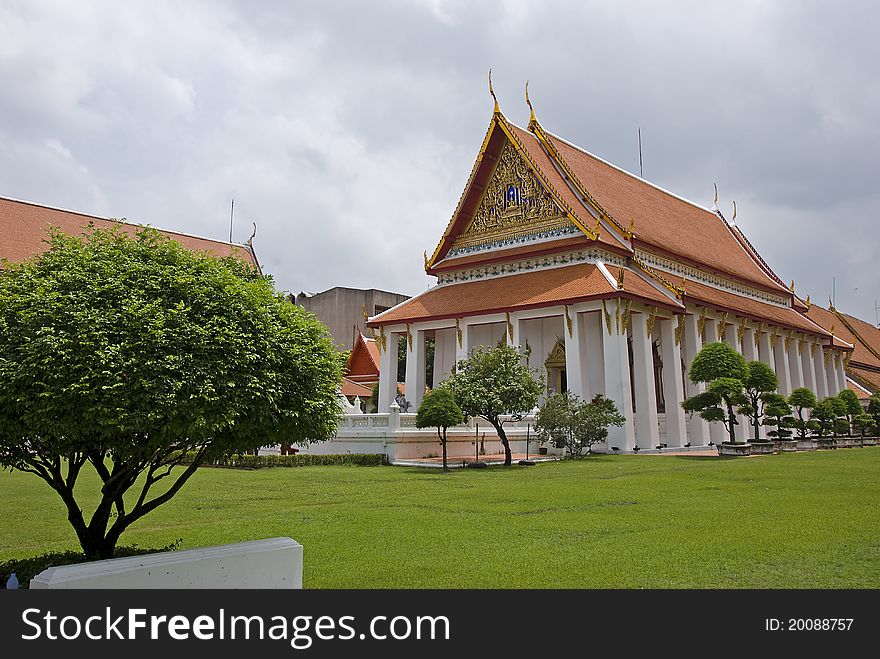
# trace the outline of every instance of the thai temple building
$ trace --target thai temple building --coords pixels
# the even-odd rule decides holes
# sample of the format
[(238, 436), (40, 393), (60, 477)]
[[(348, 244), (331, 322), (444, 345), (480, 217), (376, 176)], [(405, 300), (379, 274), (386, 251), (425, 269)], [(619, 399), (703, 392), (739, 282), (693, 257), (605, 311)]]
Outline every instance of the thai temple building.
[[(715, 206), (707, 208), (680, 197), (611, 164), (542, 128), (525, 93), (531, 115), (527, 129), (509, 122), (496, 102), (489, 126), (464, 191), (434, 251), (424, 257), (425, 271), (438, 280), (429, 290), (367, 320), (379, 353), (379, 413), (389, 413), (398, 393), (397, 370), (399, 345), (406, 351), (406, 397), (416, 410), (426, 387), (426, 340), (434, 339), (433, 385), (439, 384), (474, 347), (508, 342), (522, 349), (529, 367), (545, 376), (548, 393), (568, 390), (587, 400), (600, 393), (612, 399), (627, 419), (624, 427), (610, 427), (607, 451), (719, 445), (724, 440), (725, 428), (684, 414), (681, 401), (700, 390), (685, 376), (692, 359), (705, 343), (725, 340), (750, 361), (761, 360), (776, 370), (782, 395), (804, 385), (821, 397), (835, 394), (847, 386), (845, 367), (854, 348), (843, 322), (838, 333), (803, 300), (766, 263), (735, 223), (735, 209), (729, 220)], [(736, 429), (746, 439), (749, 424), (741, 423)]]

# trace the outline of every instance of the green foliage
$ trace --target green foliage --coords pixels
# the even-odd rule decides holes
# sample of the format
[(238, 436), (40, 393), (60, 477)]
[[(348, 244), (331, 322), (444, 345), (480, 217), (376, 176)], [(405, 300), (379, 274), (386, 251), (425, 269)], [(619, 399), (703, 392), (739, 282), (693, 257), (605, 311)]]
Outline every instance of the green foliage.
[(789, 439), (792, 435), (790, 428), (795, 426), (796, 421), (794, 417), (790, 415), (791, 408), (786, 398), (778, 393), (767, 393), (763, 395), (765, 418), (764, 425), (774, 427), (775, 429), (767, 433), (769, 437), (780, 439)]
[(819, 436), (825, 438), (834, 432), (836, 416), (837, 417), (831, 397), (827, 397), (818, 401), (812, 412), (811, 419), (816, 422), (816, 430)]
[(464, 414), (470, 417), (481, 417), (494, 426), (505, 449), (505, 465), (511, 465), (511, 453), (503, 425), (505, 421), (500, 417), (508, 415), (514, 420), (519, 420), (535, 407), (543, 388), (543, 382), (539, 375), (530, 371), (523, 361), (521, 351), (511, 346), (504, 344), (491, 348), (479, 347), (471, 351), (468, 358), (457, 363), (456, 371), (444, 384), (453, 394)]
[(689, 377), (695, 383), (707, 383), (707, 390), (685, 400), (682, 404), (684, 410), (689, 413), (698, 413), (705, 420), (723, 422), (727, 428), (730, 443), (735, 443), (735, 426), (739, 423), (736, 417), (735, 408), (748, 406), (749, 401), (744, 392), (744, 381), (748, 378), (749, 368), (743, 357), (726, 343), (715, 342), (705, 345), (695, 356), (690, 368)]
[(845, 414), (848, 426), (844, 432), (851, 434), (853, 431), (853, 424), (855, 417), (863, 413), (863, 409), (857, 395), (851, 390), (847, 388), (838, 393), (837, 398), (842, 401), (846, 411)]
[[(324, 440), (334, 436), (340, 412), (336, 394), (345, 360), (316, 318), (274, 291), (271, 281), (240, 261), (193, 253), (150, 228), (138, 231), (134, 238), (118, 230), (91, 229), (81, 238), (52, 232), (48, 251), (29, 262), (4, 266), (0, 287), (0, 465), (39, 475), (61, 496), (84, 551), (91, 557), (110, 557), (121, 533), (134, 522), (173, 497), (202, 461), (271, 444)], [(101, 501), (87, 521), (73, 491), (81, 470), (91, 464), (103, 482)], [(176, 460), (187, 451), (196, 451), (198, 458), (170, 479)], [(137, 483), (139, 497), (127, 508), (124, 494)], [(153, 486), (167, 478), (168, 488), (158, 494)]]
[(815, 421), (811, 421), (805, 414), (805, 410), (811, 410), (816, 406), (818, 402), (814, 393), (810, 390), (804, 387), (800, 387), (793, 390), (788, 399), (788, 403), (794, 410), (797, 416), (793, 422), (793, 426), (797, 431), (800, 438), (806, 438), (809, 432), (817, 429), (819, 424)]
[(753, 439), (758, 441), (761, 421), (765, 413), (764, 408), (764, 395), (775, 392), (778, 387), (778, 379), (773, 369), (759, 361), (752, 361), (747, 363), (748, 375), (743, 383), (744, 387), (744, 392), (748, 402), (744, 405), (740, 406), (739, 411), (749, 417), (753, 428)]
[(867, 413), (861, 413), (863, 414), (856, 415), (854, 419), (854, 426), (857, 432), (863, 437), (871, 435), (875, 433), (877, 429), (877, 423), (873, 416)]
[[(84, 553), (72, 551), (48, 552), (38, 556), (22, 559), (13, 559), (0, 562), (0, 588), (5, 588), (5, 584), (10, 575), (15, 573), (20, 585), (19, 589), (28, 589), (31, 580), (45, 570), (49, 568), (82, 563), (90, 560)], [(137, 545), (115, 547), (113, 558), (118, 558), (156, 553), (173, 551), (179, 548), (182, 539), (159, 549), (149, 548), (142, 548)]]
[(606, 440), (609, 425), (622, 426), (625, 420), (611, 400), (599, 394), (590, 402), (583, 401), (576, 395), (570, 392), (551, 394), (540, 409), (536, 418), (535, 430), (542, 441), (550, 441), (558, 448), (567, 447), (569, 458), (580, 458), (591, 451), (591, 446)]
[(443, 469), (447, 469), (447, 428), (463, 423), (465, 419), (462, 411), (451, 391), (445, 387), (440, 387), (429, 392), (422, 401), (416, 414), (415, 423), (417, 428), (435, 427), (442, 447)]
[(734, 348), (724, 342), (714, 342), (705, 345), (697, 354), (692, 362), (689, 372), (690, 379), (695, 383), (708, 383), (721, 378), (731, 378), (744, 382), (747, 378), (749, 373), (746, 361)]
[[(245, 453), (225, 456), (203, 461), (200, 466), (249, 470), (278, 467), (337, 466), (379, 466), (387, 464), (387, 457), (383, 454), (304, 454), (300, 453), (288, 455), (254, 455)], [(190, 464), (196, 459), (198, 454), (194, 452), (189, 452), (182, 457), (181, 464)]]

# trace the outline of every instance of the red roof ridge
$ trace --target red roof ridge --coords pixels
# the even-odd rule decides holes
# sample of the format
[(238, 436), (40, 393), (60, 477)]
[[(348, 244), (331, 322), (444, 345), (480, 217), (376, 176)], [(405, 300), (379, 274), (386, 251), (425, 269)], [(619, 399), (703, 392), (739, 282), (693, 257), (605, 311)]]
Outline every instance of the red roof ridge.
[(252, 245), (245, 243), (238, 243), (205, 237), (176, 230), (166, 229), (150, 224), (145, 224), (138, 222), (130, 221), (124, 218), (107, 217), (31, 201), (0, 195), (0, 201), (7, 201), (64, 213), (80, 216), (85, 218), (130, 225), (132, 226), (147, 227), (155, 229), (164, 233), (178, 235), (196, 239), (240, 248), (247, 250), (253, 253)]
[(875, 350), (853, 326), (852, 320), (863, 322), (867, 322), (839, 311), (832, 306), (829, 310), (837, 316), (849, 331), (853, 334), (854, 338), (860, 342), (869, 352), (879, 359), (880, 359), (880, 351)]

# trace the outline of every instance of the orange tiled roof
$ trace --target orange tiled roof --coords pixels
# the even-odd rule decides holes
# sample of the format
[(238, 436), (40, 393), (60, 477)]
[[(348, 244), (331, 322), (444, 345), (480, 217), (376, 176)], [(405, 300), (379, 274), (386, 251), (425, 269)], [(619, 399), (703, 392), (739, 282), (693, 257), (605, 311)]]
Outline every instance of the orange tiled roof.
[(792, 308), (784, 308), (751, 299), (729, 292), (720, 290), (698, 282), (688, 280), (685, 284), (685, 299), (697, 303), (716, 308), (741, 314), (756, 320), (767, 322), (788, 328), (830, 338), (829, 334), (820, 326)]
[[(839, 318), (844, 322), (845, 326), (855, 334), (856, 342), (866, 348), (872, 359), (865, 357), (864, 361), (860, 359), (861, 363), (866, 363), (880, 365), (880, 329), (868, 322), (850, 315), (842, 313), (838, 310), (836, 312)], [(861, 357), (862, 353), (858, 355)]]
[(365, 383), (371, 383), (379, 380), (379, 367), (380, 359), (378, 347), (374, 339), (368, 339), (359, 333), (347, 361), (345, 368), (346, 377), (354, 381)]
[[(829, 332), (833, 332), (835, 339), (840, 339), (855, 346), (850, 360), (851, 365), (861, 364), (880, 369), (880, 358), (874, 355), (859, 338), (854, 335), (836, 312), (829, 310), (817, 305), (812, 305), (806, 314), (809, 318), (824, 328)], [(854, 327), (861, 327), (867, 324), (850, 316), (844, 315), (848, 322), (852, 322)], [(861, 333), (875, 335), (880, 331), (869, 327)]]
[[(640, 277), (636, 272), (629, 270), (624, 277), (624, 289), (620, 290), (613, 286), (595, 264), (579, 264), (475, 281), (435, 287), (372, 319), (369, 324), (373, 326), (440, 318), (450, 318), (573, 303), (593, 298), (625, 297), (644, 300), (651, 304), (668, 308), (680, 308), (679, 304)], [(615, 277), (619, 269), (612, 266), (610, 271)]]
[[(143, 227), (139, 225), (71, 211), (52, 208), (29, 202), (0, 197), (0, 235), (2, 239), (0, 250), (0, 259), (6, 258), (13, 263), (26, 260), (47, 250), (47, 232), (50, 226), (54, 226), (67, 234), (79, 236), (91, 222), (98, 228), (120, 227), (124, 231), (131, 234)], [(163, 230), (159, 231), (192, 251), (205, 251), (216, 256), (233, 256), (259, 268), (253, 252), (245, 246)]]
[(722, 272), (772, 290), (787, 290), (774, 280), (745, 249), (724, 221), (715, 213), (684, 200), (612, 165), (554, 136), (550, 136), (553, 144), (584, 186), (616, 221), (625, 226), (634, 223), (634, 243), (658, 249), (684, 258), (711, 270)]
[(849, 366), (846, 370), (849, 375), (874, 392), (880, 392), (880, 371), (871, 370), (855, 366), (851, 362)]
[(369, 398), (372, 394), (371, 388), (359, 383), (353, 381), (347, 378), (343, 378), (341, 390), (342, 395), (347, 396), (359, 396), (362, 398)]
[(855, 384), (847, 378), (847, 388), (855, 393), (860, 400), (865, 400), (870, 398), (871, 393), (867, 391), (863, 388)]

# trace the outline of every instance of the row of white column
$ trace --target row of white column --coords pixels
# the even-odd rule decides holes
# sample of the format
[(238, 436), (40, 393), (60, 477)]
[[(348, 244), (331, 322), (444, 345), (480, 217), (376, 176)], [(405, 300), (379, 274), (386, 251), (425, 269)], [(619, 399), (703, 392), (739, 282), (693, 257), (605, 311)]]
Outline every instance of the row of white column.
[[(697, 414), (687, 419), (681, 406), (683, 400), (702, 391), (704, 387), (682, 378), (681, 361), (688, 366), (705, 343), (722, 340), (730, 344), (749, 361), (761, 360), (777, 372), (780, 393), (787, 396), (795, 388), (803, 386), (813, 390), (819, 398), (835, 394), (846, 386), (843, 362), (840, 354), (832, 355), (828, 348), (792, 337), (786, 347), (784, 337), (762, 332), (756, 343), (754, 328), (744, 328), (740, 342), (738, 326), (728, 322), (719, 334), (719, 320), (709, 317), (703, 318), (703, 332), (698, 316), (690, 312), (679, 321), (675, 318), (655, 317), (661, 351), (667, 447), (716, 445), (728, 439), (723, 424), (704, 422)], [(601, 392), (613, 401), (626, 419), (624, 426), (609, 428), (609, 446), (624, 450), (656, 447), (660, 442), (652, 347), (653, 337), (648, 331), (649, 313), (645, 310), (631, 313), (628, 327), (622, 327), (618, 309), (606, 320), (601, 309), (582, 311), (572, 306), (564, 319), (567, 388), (586, 400)], [(415, 412), (420, 403), (425, 389), (426, 330), (413, 325), (407, 332), (390, 332), (385, 335), (380, 361), (379, 411), (387, 411), (397, 395), (398, 336), (406, 336), (406, 397)], [(456, 328), (456, 362), (466, 358), (471, 348), (471, 323), (460, 321)], [(531, 316), (510, 314), (512, 344), (524, 344), (525, 323)], [(743, 441), (752, 437), (753, 431), (747, 418), (739, 416), (736, 437)], [(628, 340), (631, 336), (634, 383), (630, 381)], [(684, 323), (679, 335), (676, 330), (677, 321)]]

